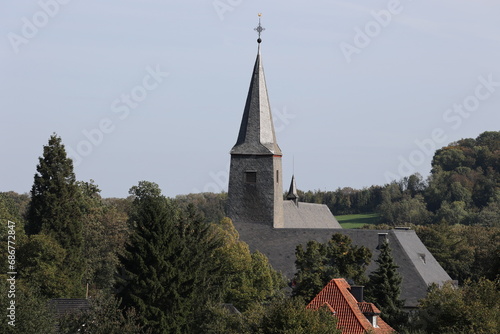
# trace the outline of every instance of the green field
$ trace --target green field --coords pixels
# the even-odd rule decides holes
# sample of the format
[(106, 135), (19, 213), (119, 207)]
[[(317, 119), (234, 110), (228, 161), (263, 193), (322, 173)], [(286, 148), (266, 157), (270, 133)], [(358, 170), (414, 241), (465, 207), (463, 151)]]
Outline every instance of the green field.
[(369, 214), (360, 214), (346, 215), (334, 216), (336, 218), (343, 228), (350, 229), (360, 228), (366, 224), (378, 224), (379, 220), (379, 214), (375, 213)]

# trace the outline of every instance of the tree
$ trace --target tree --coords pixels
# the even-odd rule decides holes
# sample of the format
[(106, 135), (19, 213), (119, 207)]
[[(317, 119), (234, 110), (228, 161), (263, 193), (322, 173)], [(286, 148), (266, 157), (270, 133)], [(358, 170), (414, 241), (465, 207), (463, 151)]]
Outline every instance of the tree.
[(496, 197), (491, 198), (487, 206), (483, 208), (483, 210), (478, 214), (479, 221), (478, 223), (484, 226), (495, 227), (500, 228), (500, 191), (497, 191)]
[(209, 223), (216, 223), (222, 220), (226, 216), (225, 209), (226, 204), (227, 200), (227, 193), (202, 193), (198, 194), (179, 195), (175, 197), (175, 201), (178, 206), (182, 209), (187, 209), (188, 205), (191, 204), (195, 206), (197, 210), (201, 212), (203, 216), (203, 221)]
[(12, 191), (0, 193), (0, 202), (3, 209), (0, 209), (0, 213), (2, 218), (9, 218), (15, 221), (23, 221), (26, 214), (26, 211), (30, 201), (29, 195), (25, 193), (26, 194), (19, 194)]
[[(7, 291), (9, 291), (8, 283), (5, 275), (0, 275), (0, 307), (5, 313), (0, 319), (0, 328), (2, 328), (2, 333), (23, 334), (57, 334), (56, 327), (56, 322), (52, 310), (48, 307), (47, 300), (34, 289), (20, 284), (16, 280), (16, 287), (15, 298), (9, 298)], [(15, 326), (7, 324), (12, 318), (7, 317), (7, 310), (11, 305), (11, 301), (15, 301), (15, 318), (13, 323)]]
[(105, 293), (97, 293), (90, 301), (90, 305), (89, 309), (70, 313), (65, 315), (60, 319), (59, 328), (59, 333), (81, 333), (104, 334), (134, 334), (151, 333), (151, 331), (147, 331), (138, 323), (139, 319), (134, 309), (128, 309), (123, 312), (120, 308), (120, 301), (113, 296)]
[(29, 236), (27, 241), (20, 246), (18, 250), (19, 271), (20, 281), (25, 284), (36, 288), (41, 295), (45, 298), (61, 298), (66, 297), (73, 287), (72, 281), (68, 278), (66, 271), (61, 270), (64, 266), (64, 260), (66, 257), (66, 251), (49, 235), (40, 234)]
[(223, 302), (232, 304), (239, 310), (243, 312), (253, 303), (260, 303), (268, 301), (281, 295), (281, 290), (285, 285), (285, 281), (281, 274), (275, 271), (271, 266), (266, 256), (259, 252), (251, 253), (247, 244), (240, 240), (237, 232), (229, 218), (223, 218), (216, 226), (217, 233), (222, 237), (222, 245), (216, 251), (214, 260), (221, 268), (221, 274), (224, 279), (224, 291)]
[(400, 298), (402, 277), (397, 270), (398, 267), (395, 263), (391, 253), (391, 249), (388, 242), (381, 244), (379, 257), (374, 261), (378, 264), (378, 268), (369, 275), (369, 282), (367, 283), (366, 296), (367, 300), (376, 304), (382, 312), (382, 316), (391, 326), (400, 327), (406, 323), (406, 314), (402, 309), (405, 303)]
[(462, 224), (466, 222), (469, 216), (469, 214), (465, 207), (466, 207), (466, 203), (461, 201), (457, 201), (450, 203), (446, 202), (448, 201), (443, 201), (440, 208), (436, 214), (436, 218), (439, 222), (443, 220), (453, 224)]
[(483, 277), (493, 280), (500, 275), (500, 237), (500, 230), (497, 228), (493, 228), (475, 225), (474, 226), (454, 225), (450, 225), (445, 222), (438, 224), (423, 226), (415, 226), (414, 228), (419, 237), (443, 268), (453, 279), (457, 279), (460, 284), (469, 279), (476, 281)]
[(178, 210), (171, 201), (162, 196), (159, 187), (151, 182), (141, 181), (138, 186), (131, 188), (130, 193), (135, 197), (129, 222), (134, 228), (122, 260), (124, 276), (119, 296), (123, 298), (124, 307), (134, 307), (140, 316), (141, 323), (156, 333), (184, 333), (197, 332), (196, 314), (211, 300), (220, 301), (222, 280), (219, 268), (213, 258), (215, 251), (221, 244), (211, 225), (200, 222), (192, 206), (185, 213)]
[(298, 245), (296, 249), (296, 262), (297, 272), (294, 278), (294, 283), (293, 296), (302, 296), (307, 301), (311, 300), (332, 278), (342, 277), (355, 280), (359, 284), (364, 283), (366, 279), (364, 275), (365, 269), (370, 262), (372, 256), (370, 250), (363, 246), (358, 246), (352, 245), (352, 241), (349, 237), (336, 232), (329, 241), (324, 244), (314, 241), (309, 241), (305, 250), (302, 245)]
[(398, 183), (394, 182), (386, 186), (382, 192), (382, 202), (377, 209), (381, 216), (381, 221), (394, 226), (414, 223), (425, 224), (429, 222), (431, 215), (427, 210), (424, 198), (421, 194), (423, 185), (419, 183), (418, 176), (414, 175), (405, 178)]
[(416, 232), (419, 237), (443, 268), (453, 279), (457, 279), (461, 283), (470, 275), (474, 260), (474, 249), (467, 241), (467, 239), (461, 231), (465, 227), (457, 225), (451, 227), (445, 220), (439, 224), (415, 227)]
[(340, 334), (341, 332), (337, 327), (337, 322), (331, 311), (323, 307), (317, 310), (306, 309), (302, 298), (288, 298), (281, 301), (277, 301), (270, 305), (266, 310), (260, 324), (261, 333), (272, 334), (286, 333), (289, 334)]
[(490, 203), (499, 189), (500, 171), (499, 165), (500, 159), (500, 132), (484, 132), (475, 139), (463, 139), (437, 150), (433, 158), (431, 175), (429, 179), (429, 185), (425, 193), (428, 207), (431, 211), (435, 212), (440, 208), (443, 201), (450, 203), (458, 201), (465, 203), (465, 208), (470, 212), (478, 211)]
[(500, 333), (500, 281), (491, 281), (482, 279), (477, 282), (467, 281), (463, 287), (458, 288), (449, 282), (440, 287), (435, 285), (431, 286), (427, 297), (421, 301), (417, 320), (413, 326), (425, 329), (429, 334), (440, 333), (481, 333), (496, 334)]
[(69, 290), (63, 292), (63, 297), (81, 297), (83, 293), (82, 277), (84, 272), (82, 223), (81, 198), (73, 170), (72, 160), (66, 156), (66, 152), (60, 137), (54, 134), (49, 138), (48, 145), (43, 148), (43, 156), (39, 158), (39, 162), (31, 191), (31, 201), (28, 211), (28, 223), (25, 228), (29, 235), (44, 234), (53, 238), (66, 252), (63, 265), (58, 269), (70, 279), (72, 286)]
[(101, 197), (99, 188), (92, 181), (88, 182), (77, 182), (80, 189), (83, 203), (82, 210), (84, 216), (83, 231), (85, 259), (85, 268), (84, 279), (91, 289), (110, 289), (114, 286), (119, 260), (118, 255), (123, 254), (126, 240), (128, 236), (129, 230), (127, 224), (127, 215), (123, 213), (119, 213), (115, 207), (104, 202)]

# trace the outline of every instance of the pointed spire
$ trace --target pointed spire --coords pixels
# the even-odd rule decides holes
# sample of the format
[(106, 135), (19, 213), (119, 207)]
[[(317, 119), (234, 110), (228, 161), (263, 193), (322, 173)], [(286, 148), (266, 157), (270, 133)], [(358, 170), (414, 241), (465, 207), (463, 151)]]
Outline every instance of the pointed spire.
[(289, 191), (286, 197), (287, 200), (292, 200), (297, 206), (298, 204), (299, 197), (298, 194), (295, 179), (294, 175), (292, 175), (292, 178), (290, 186)]
[(231, 154), (258, 155), (283, 155), (277, 143), (275, 133), (272, 116), (260, 53), (260, 42), (261, 44), (260, 33), (264, 30), (260, 23), (260, 14), (259, 16), (259, 26), (255, 29), (259, 35), (258, 41), (259, 45), (258, 52), (251, 80), (241, 124), (237, 141), (231, 151)]

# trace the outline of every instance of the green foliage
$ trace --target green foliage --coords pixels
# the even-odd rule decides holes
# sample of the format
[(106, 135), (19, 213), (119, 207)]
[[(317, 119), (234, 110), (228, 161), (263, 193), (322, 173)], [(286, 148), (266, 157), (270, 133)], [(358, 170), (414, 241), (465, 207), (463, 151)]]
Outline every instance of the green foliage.
[(16, 244), (9, 244), (15, 247), (17, 251), (26, 241), (27, 237), (24, 231), (24, 222), (19, 215), (19, 210), (16, 204), (12, 198), (8, 193), (0, 193), (0, 243), (5, 246), (5, 250), (1, 257), (0, 272), (7, 272), (7, 247), (9, 226), (13, 227), (13, 231), (15, 232), (15, 240), (11, 238), (10, 241)]
[(130, 191), (134, 198), (132, 213), (130, 217), (131, 223), (135, 228), (122, 260), (125, 279), (120, 294), (126, 307), (134, 307), (140, 316), (141, 322), (156, 333), (183, 333), (196, 332), (196, 314), (211, 300), (220, 300), (223, 281), (220, 275), (221, 269), (213, 259), (217, 248), (221, 246), (221, 241), (214, 231), (211, 225), (200, 222), (192, 207), (186, 212), (180, 212), (171, 201), (162, 196), (158, 186), (153, 183), (142, 181)]
[(370, 302), (375, 303), (382, 313), (382, 317), (390, 325), (397, 328), (405, 324), (407, 320), (406, 314), (403, 310), (404, 302), (400, 299), (401, 289), (402, 277), (397, 270), (398, 267), (395, 263), (391, 253), (391, 249), (388, 242), (384, 242), (380, 248), (380, 252), (379, 257), (375, 261), (378, 265), (377, 269), (369, 275), (369, 281), (366, 286), (366, 299)]
[[(432, 174), (429, 180), (429, 186), (426, 192), (426, 198), (429, 208), (434, 212), (438, 210), (445, 201), (449, 203), (458, 202), (463, 202), (468, 212), (477, 212), (488, 205), (496, 196), (500, 188), (500, 132), (484, 132), (475, 139), (464, 139), (436, 151), (432, 163)], [(451, 220), (450, 223), (460, 223)]]
[[(199, 315), (201, 324), (199, 329), (199, 333), (210, 334), (217, 334), (221, 333), (228, 334), (252, 334), (255, 332), (250, 329), (259, 327), (254, 324), (256, 320), (251, 317), (245, 316), (238, 312), (235, 311), (231, 312), (228, 308), (232, 305), (228, 304), (213, 304), (211, 303), (206, 305), (205, 310)], [(249, 314), (252, 311), (248, 311)]]
[[(0, 307), (3, 313), (0, 319), (0, 324), (1, 332), (7, 334), (57, 334), (56, 329), (56, 321), (51, 310), (48, 308), (47, 300), (34, 290), (25, 286), (21, 286), (16, 280), (16, 287), (15, 298), (8, 298), (9, 286), (5, 275), (0, 275)], [(10, 305), (10, 301), (15, 301), (15, 327), (7, 323), (12, 320), (7, 317), (7, 309)]]
[(4, 207), (0, 211), (0, 217), (4, 218), (8, 218), (12, 220), (19, 221), (23, 221), (30, 201), (30, 197), (26, 194), (18, 194), (12, 191), (0, 193), (0, 207)]
[(119, 261), (118, 255), (123, 254), (126, 240), (129, 232), (127, 224), (127, 215), (119, 212), (113, 205), (105, 204), (100, 195), (100, 191), (96, 185), (92, 182), (77, 182), (82, 196), (82, 211), (84, 216), (83, 230), (85, 261), (85, 266), (84, 281), (88, 284), (91, 289), (111, 289), (115, 283), (115, 278)]
[(306, 305), (301, 298), (281, 298), (265, 305), (256, 302), (246, 311), (242, 314), (230, 312), (225, 305), (213, 305), (208, 307), (205, 314), (204, 325), (200, 333), (214, 334), (218, 333), (237, 334), (273, 334), (277, 333), (306, 334), (339, 334), (342, 332), (336, 328), (337, 321), (330, 311), (325, 308), (321, 308), (317, 310), (306, 309)]
[(419, 319), (414, 326), (422, 328), (429, 334), (440, 333), (464, 333), (491, 334), (500, 333), (500, 282), (482, 279), (477, 282), (467, 281), (463, 287), (458, 288), (447, 282), (443, 287), (431, 286), (428, 296), (421, 302), (419, 314)]
[(104, 334), (132, 334), (153, 333), (150, 331), (146, 331), (139, 323), (139, 318), (134, 309), (128, 309), (123, 312), (120, 308), (120, 301), (111, 295), (97, 293), (90, 301), (90, 305), (89, 309), (70, 313), (64, 316), (59, 319), (59, 333), (81, 333)]
[(364, 274), (366, 267), (369, 263), (372, 255), (369, 249), (363, 246), (358, 246), (352, 245), (352, 240), (347, 236), (338, 233), (334, 233), (329, 241), (324, 244), (314, 241), (309, 241), (305, 250), (302, 245), (298, 245), (296, 249), (296, 262), (297, 272), (294, 278), (295, 286), (293, 292), (293, 296), (301, 296), (308, 301), (312, 299), (331, 279), (341, 277), (348, 279), (352, 279), (361, 284), (366, 281)]
[(374, 212), (377, 207), (381, 202), (381, 193), (382, 187), (378, 186), (373, 186), (371, 187), (358, 190), (348, 187), (344, 188), (340, 188), (335, 191), (319, 191), (321, 190), (303, 192), (298, 190), (300, 201), (311, 203), (315, 203), (326, 204), (335, 215), (346, 215), (370, 212)]
[(461, 224), (466, 223), (469, 219), (470, 214), (466, 209), (466, 203), (462, 201), (457, 201), (450, 203), (443, 201), (439, 209), (436, 214), (436, 219), (439, 221), (446, 221), (451, 222), (455, 224)]
[(227, 193), (221, 193), (217, 194), (213, 193), (201, 193), (197, 194), (179, 195), (175, 197), (175, 201), (178, 206), (182, 209), (186, 209), (190, 204), (197, 208), (197, 210), (201, 213), (203, 221), (207, 223), (215, 223), (221, 221), (226, 215), (225, 210), (227, 199)]
[(491, 198), (487, 206), (482, 209), (477, 218), (479, 223), (485, 226), (491, 227), (495, 227), (500, 228), (500, 190), (497, 190), (495, 196)]
[(234, 304), (240, 311), (244, 311), (254, 302), (260, 303), (270, 299), (275, 298), (281, 295), (281, 290), (285, 285), (284, 278), (272, 268), (267, 259), (263, 254), (259, 252), (251, 253), (247, 244), (238, 239), (238, 234), (229, 218), (224, 218), (216, 226), (218, 234), (222, 236), (223, 244), (216, 251), (214, 261), (219, 264), (222, 269), (221, 275), (224, 279), (224, 289), (225, 293), (223, 299), (227, 303)]
[(303, 300), (299, 298), (288, 298), (281, 301), (277, 301), (267, 307), (260, 324), (260, 330), (256, 333), (271, 334), (279, 334), (283, 333), (292, 334), (339, 334), (342, 332), (336, 328), (337, 323), (336, 319), (328, 309), (324, 308), (317, 310), (306, 309)]
[(424, 226), (415, 226), (413, 227), (421, 240), (445, 270), (453, 279), (457, 279), (461, 283), (468, 279), (478, 280), (483, 277), (493, 280), (500, 275), (500, 230), (497, 228), (492, 228), (480, 226), (448, 225), (445, 221), (439, 224)]
[(61, 298), (66, 297), (67, 292), (72, 290), (72, 282), (67, 276), (65, 271), (60, 269), (64, 267), (64, 260), (66, 257), (66, 251), (49, 235), (40, 234), (30, 236), (26, 242), (21, 245), (18, 250), (18, 270), (21, 282), (32, 287), (36, 287), (45, 298)]
[(349, 188), (338, 189), (334, 192), (317, 191), (299, 192), (300, 199), (305, 202), (326, 204), (335, 215), (358, 214), (369, 212), (378, 212), (381, 217), (380, 223), (392, 225), (421, 224), (436, 223), (444, 219), (451, 224), (469, 224), (500, 227), (500, 131), (481, 133), (476, 139), (464, 139), (437, 150), (433, 158), (431, 174), (426, 181), (417, 173), (383, 186), (374, 186), (360, 190)]
[(65, 297), (81, 297), (83, 293), (83, 286), (81, 280), (84, 272), (83, 257), (82, 213), (81, 208), (82, 204), (81, 195), (75, 180), (72, 161), (66, 155), (65, 149), (60, 138), (54, 134), (50, 138), (47, 146), (43, 150), (43, 156), (39, 158), (39, 162), (31, 191), (31, 201), (28, 212), (28, 223), (25, 228), (29, 235), (42, 234), (52, 237), (66, 252), (63, 264), (59, 268), (60, 272), (68, 277), (71, 284), (69, 289), (60, 293)]
[(410, 223), (425, 224), (430, 221), (431, 215), (428, 211), (422, 195), (415, 190), (404, 189), (401, 183), (393, 182), (385, 187), (382, 192), (382, 202), (378, 208), (381, 217), (381, 221), (392, 226), (399, 226)]

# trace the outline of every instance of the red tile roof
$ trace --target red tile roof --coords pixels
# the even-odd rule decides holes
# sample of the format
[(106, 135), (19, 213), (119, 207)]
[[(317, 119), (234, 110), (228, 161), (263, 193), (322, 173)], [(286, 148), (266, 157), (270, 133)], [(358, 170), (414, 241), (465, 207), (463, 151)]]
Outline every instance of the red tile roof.
[(335, 315), (338, 319), (337, 327), (342, 330), (342, 334), (364, 334), (368, 331), (372, 331), (375, 334), (385, 334), (394, 333), (393, 329), (379, 317), (377, 317), (377, 323), (378, 327), (374, 327), (363, 313), (380, 315), (380, 311), (371, 303), (362, 302), (358, 303), (354, 296), (349, 292), (350, 286), (344, 279), (332, 279), (306, 307), (310, 309), (317, 309), (326, 304), (330, 309), (335, 311)]
[(366, 313), (380, 315), (381, 313), (381, 311), (372, 303), (362, 302), (358, 302), (358, 306), (362, 313)]

